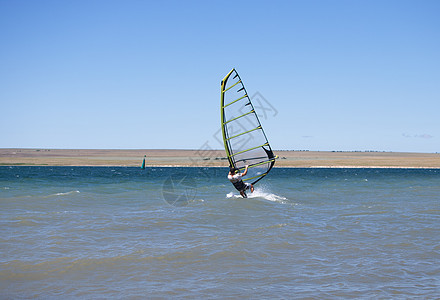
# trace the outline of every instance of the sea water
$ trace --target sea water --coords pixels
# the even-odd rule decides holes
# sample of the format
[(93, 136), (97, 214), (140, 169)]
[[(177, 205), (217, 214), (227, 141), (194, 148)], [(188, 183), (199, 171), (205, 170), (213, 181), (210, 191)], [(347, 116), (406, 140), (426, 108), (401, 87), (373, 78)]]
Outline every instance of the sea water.
[(207, 298), (212, 299), (235, 298), (301, 298), (322, 299), (361, 298), (438, 299), (440, 295), (440, 170), (430, 169), (310, 169), (276, 168), (255, 186), (255, 192), (246, 199), (241, 198), (227, 179), (227, 168), (171, 168), (67, 167), (0, 167), (0, 299), (33, 298)]

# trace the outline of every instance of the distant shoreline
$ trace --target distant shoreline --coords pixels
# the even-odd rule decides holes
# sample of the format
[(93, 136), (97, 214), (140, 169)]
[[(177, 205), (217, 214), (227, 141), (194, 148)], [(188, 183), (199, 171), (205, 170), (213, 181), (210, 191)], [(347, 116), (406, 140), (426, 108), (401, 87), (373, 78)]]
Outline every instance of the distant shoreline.
[[(185, 167), (227, 167), (228, 163), (223, 150), (190, 150), (168, 149), (137, 149), (133, 150), (115, 149), (41, 149), (2, 148), (0, 152), (0, 166), (127, 166), (140, 167), (143, 159), (146, 154), (146, 167), (153, 167), (166, 166)], [(279, 157), (274, 167), (311, 168), (416, 168), (421, 169), (440, 168), (440, 153), (374, 152), (299, 151), (274, 151)]]

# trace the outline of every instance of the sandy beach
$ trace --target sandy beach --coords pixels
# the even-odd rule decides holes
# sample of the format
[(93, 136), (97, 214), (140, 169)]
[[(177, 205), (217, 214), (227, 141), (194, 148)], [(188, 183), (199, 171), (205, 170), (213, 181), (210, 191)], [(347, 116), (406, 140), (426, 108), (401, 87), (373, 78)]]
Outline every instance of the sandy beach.
[[(7, 166), (15, 165), (56, 166), (141, 166), (144, 155), (146, 155), (146, 166), (183, 166), (226, 167), (228, 164), (223, 150), (188, 150), (154, 149), (122, 150), (108, 149), (17, 149), (0, 149), (0, 165)], [(274, 151), (279, 158), (274, 166), (279, 167), (372, 167), (395, 168), (440, 168), (440, 153), (409, 153), (387, 152), (331, 152), (299, 151)]]

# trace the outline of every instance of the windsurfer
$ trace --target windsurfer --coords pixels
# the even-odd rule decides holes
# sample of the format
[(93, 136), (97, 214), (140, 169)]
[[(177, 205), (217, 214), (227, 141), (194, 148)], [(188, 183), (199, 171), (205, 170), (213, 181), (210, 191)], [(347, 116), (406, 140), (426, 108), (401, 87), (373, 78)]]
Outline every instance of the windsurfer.
[(236, 168), (231, 166), (229, 171), (228, 178), (234, 186), (240, 193), (243, 198), (247, 198), (246, 192), (244, 192), (248, 189), (250, 189), (252, 194), (254, 190), (254, 188), (252, 184), (243, 182), (242, 177), (246, 175), (248, 171), (248, 167), (246, 164), (245, 169), (246, 170), (242, 173), (238, 172), (238, 168), (237, 170)]

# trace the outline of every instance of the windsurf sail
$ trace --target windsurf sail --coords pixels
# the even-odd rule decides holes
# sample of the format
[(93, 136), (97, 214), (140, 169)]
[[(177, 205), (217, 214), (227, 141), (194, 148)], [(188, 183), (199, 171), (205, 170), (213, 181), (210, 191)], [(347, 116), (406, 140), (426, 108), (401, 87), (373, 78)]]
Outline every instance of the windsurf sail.
[(267, 175), (274, 165), (276, 157), (273, 153), (260, 122), (256, 111), (248, 95), (241, 79), (236, 70), (232, 69), (221, 82), (221, 121), (223, 140), (229, 164), (243, 172), (247, 164), (248, 166), (248, 173), (242, 180), (254, 184)]

